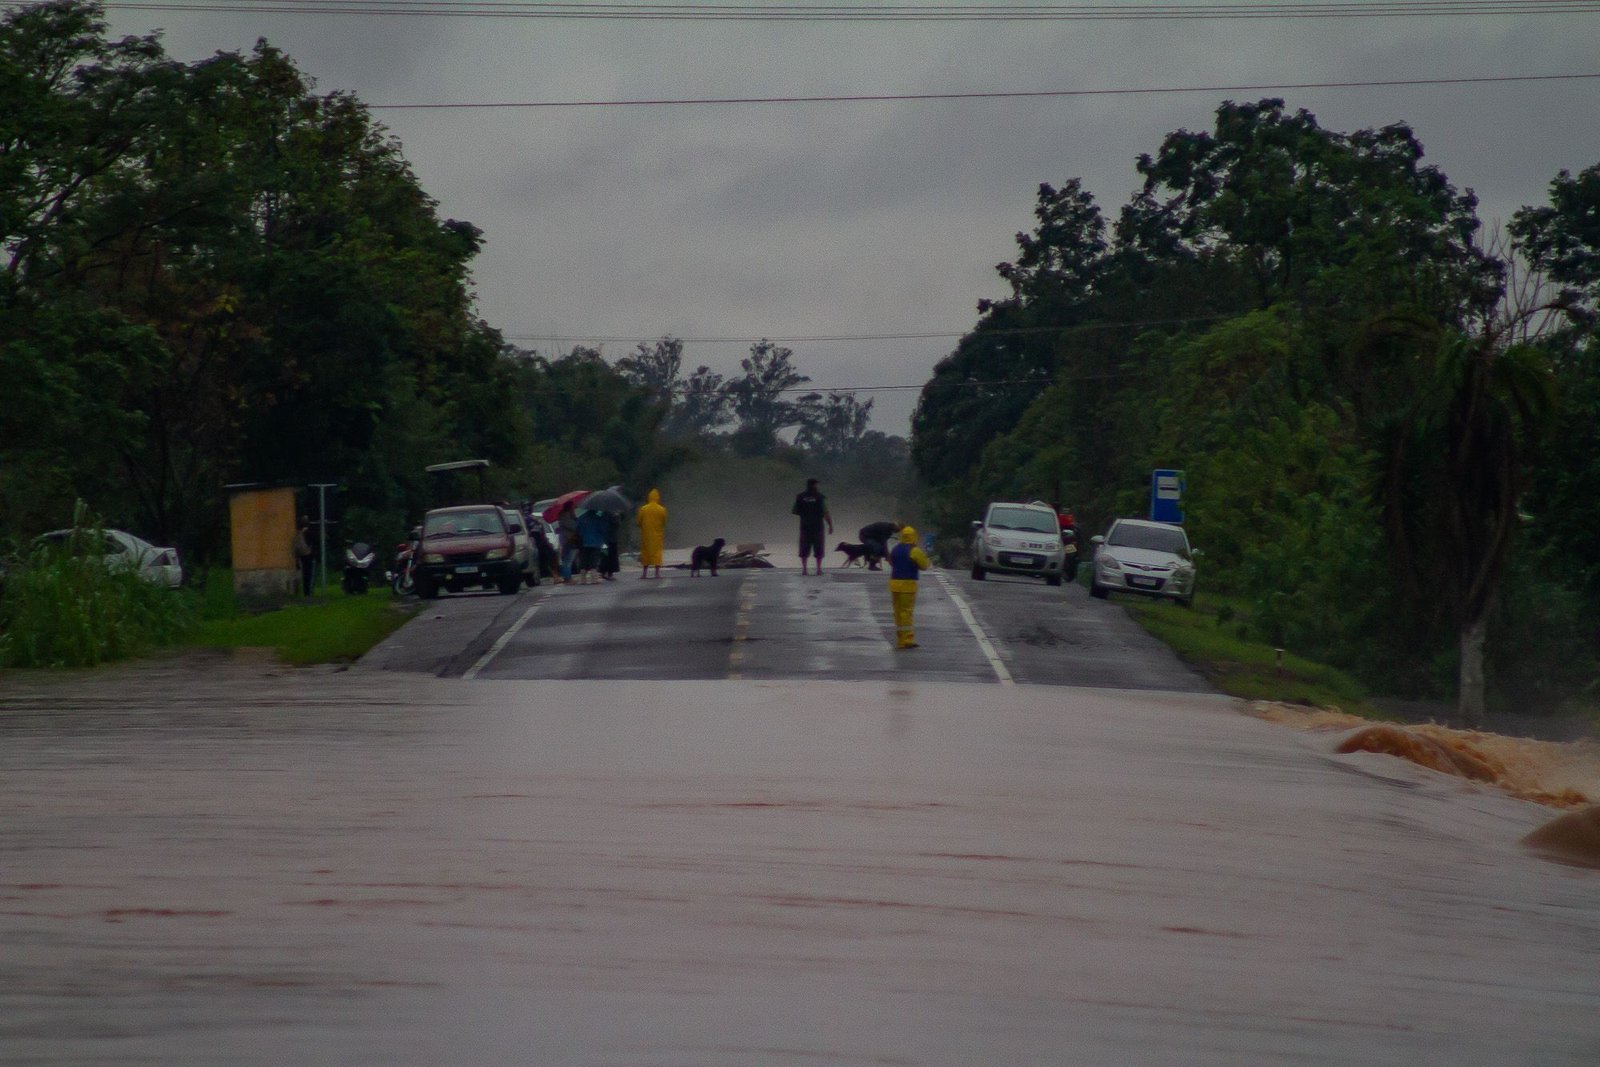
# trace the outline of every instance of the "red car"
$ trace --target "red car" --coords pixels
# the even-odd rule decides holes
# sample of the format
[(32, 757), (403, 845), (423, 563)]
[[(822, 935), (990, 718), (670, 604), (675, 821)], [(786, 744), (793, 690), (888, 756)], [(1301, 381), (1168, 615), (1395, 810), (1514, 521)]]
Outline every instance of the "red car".
[(498, 588), (501, 593), (509, 595), (517, 592), (524, 579), (524, 561), (518, 558), (516, 542), (501, 508), (491, 503), (434, 509), (425, 515), (415, 577), (417, 595), (426, 598), (436, 597), (440, 591), (459, 592), (469, 588)]

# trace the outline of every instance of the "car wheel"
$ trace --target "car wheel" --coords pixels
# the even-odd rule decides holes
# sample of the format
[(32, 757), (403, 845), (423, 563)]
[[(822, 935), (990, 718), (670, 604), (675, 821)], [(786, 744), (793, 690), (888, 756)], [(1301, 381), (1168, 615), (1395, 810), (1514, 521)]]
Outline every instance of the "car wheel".
[(499, 592), (503, 595), (512, 595), (518, 592), (522, 584), (520, 578), (512, 577), (514, 578), (504, 580), (498, 583)]
[(1108, 598), (1109, 590), (1097, 582), (1092, 581), (1090, 592), (1092, 597), (1103, 600)]
[(984, 580), (986, 573), (979, 564), (974, 563), (971, 572), (971, 577), (975, 580)]
[(1049, 586), (1058, 587), (1062, 585), (1062, 576), (1058, 574), (1046, 575), (1046, 581)]
[(1180, 598), (1177, 601), (1180, 606), (1186, 609), (1192, 609), (1194, 599), (1192, 594), (1188, 596)]

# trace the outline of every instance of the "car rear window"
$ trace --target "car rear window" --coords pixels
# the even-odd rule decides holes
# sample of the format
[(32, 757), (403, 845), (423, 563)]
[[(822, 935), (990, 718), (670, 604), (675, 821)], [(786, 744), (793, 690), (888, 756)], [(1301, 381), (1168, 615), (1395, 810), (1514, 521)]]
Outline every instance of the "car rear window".
[(1106, 541), (1110, 545), (1171, 553), (1178, 555), (1187, 555), (1187, 542), (1184, 533), (1175, 527), (1138, 526), (1118, 523)]
[(1007, 529), (1055, 535), (1059, 534), (1059, 525), (1054, 513), (1044, 512), (1028, 508), (999, 506), (991, 508), (986, 525), (995, 529)]
[(498, 509), (486, 508), (479, 510), (427, 515), (423, 532), (425, 537), (442, 536), (462, 536), (506, 533), (506, 528)]

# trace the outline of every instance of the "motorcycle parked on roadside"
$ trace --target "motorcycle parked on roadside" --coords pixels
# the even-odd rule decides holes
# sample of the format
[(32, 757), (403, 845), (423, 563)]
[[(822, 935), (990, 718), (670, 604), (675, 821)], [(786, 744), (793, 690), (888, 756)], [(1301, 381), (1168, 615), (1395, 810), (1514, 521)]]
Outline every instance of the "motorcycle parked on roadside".
[(1064, 580), (1070, 583), (1076, 581), (1081, 555), (1080, 546), (1078, 542), (1078, 532), (1076, 526), (1061, 527), (1060, 533), (1063, 549), (1063, 574)]
[(361, 595), (367, 593), (370, 583), (370, 573), (376, 558), (375, 550), (366, 542), (355, 542), (345, 545), (342, 587), (346, 594)]
[(414, 527), (410, 532), (408, 540), (396, 546), (396, 556), (388, 577), (393, 592), (397, 595), (409, 595), (415, 591), (415, 572), (421, 535), (421, 527)]

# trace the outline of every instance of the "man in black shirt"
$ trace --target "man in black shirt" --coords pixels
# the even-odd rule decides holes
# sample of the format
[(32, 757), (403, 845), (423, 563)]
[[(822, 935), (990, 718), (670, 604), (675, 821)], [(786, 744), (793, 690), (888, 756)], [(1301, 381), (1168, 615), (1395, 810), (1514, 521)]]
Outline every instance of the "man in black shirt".
[(800, 553), (803, 574), (808, 574), (808, 556), (814, 556), (816, 560), (817, 574), (821, 575), (824, 552), (824, 526), (828, 535), (833, 534), (833, 522), (827, 508), (825, 496), (818, 490), (818, 480), (814, 478), (808, 480), (804, 491), (797, 495), (791, 512), (800, 518)]

